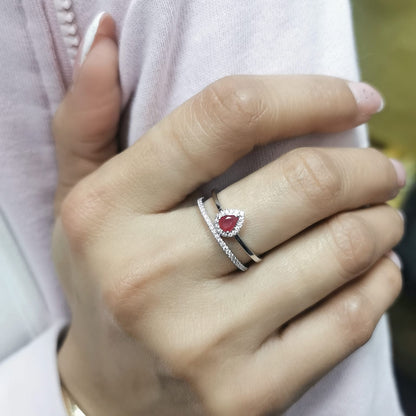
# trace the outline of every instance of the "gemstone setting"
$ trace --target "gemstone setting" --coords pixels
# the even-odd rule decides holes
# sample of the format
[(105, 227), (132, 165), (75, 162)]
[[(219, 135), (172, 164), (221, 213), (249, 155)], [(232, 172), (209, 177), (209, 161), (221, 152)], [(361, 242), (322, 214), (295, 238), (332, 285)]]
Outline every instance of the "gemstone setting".
[(230, 209), (226, 209), (218, 212), (215, 219), (214, 225), (217, 232), (223, 237), (233, 237), (238, 234), (241, 229), (244, 222), (245, 216), (244, 212), (240, 210)]

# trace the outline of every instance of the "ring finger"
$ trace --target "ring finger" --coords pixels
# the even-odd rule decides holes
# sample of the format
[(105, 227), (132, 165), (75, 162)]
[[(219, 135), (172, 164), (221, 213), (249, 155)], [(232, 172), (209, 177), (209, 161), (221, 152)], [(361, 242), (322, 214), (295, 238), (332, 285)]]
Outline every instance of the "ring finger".
[[(240, 235), (251, 249), (259, 255), (265, 253), (296, 235), (312, 225), (339, 212), (381, 203), (393, 197), (404, 183), (405, 174), (403, 168), (373, 149), (325, 149), (306, 148), (293, 151), (254, 173), (230, 186), (218, 194), (223, 208), (240, 209), (245, 212), (245, 220)], [(221, 251), (217, 243), (210, 233), (198, 210), (192, 209), (175, 213), (181, 218), (178, 222), (203, 232), (190, 233), (195, 240), (195, 247), (201, 247), (200, 254), (206, 258), (216, 260), (209, 265), (213, 274), (232, 272), (235, 267)], [(250, 260), (238, 243), (231, 237), (225, 240), (230, 248), (243, 263)], [(212, 220), (218, 212), (212, 198), (204, 203), (209, 216)]]
[[(346, 288), (296, 320), (279, 336), (272, 337), (262, 345), (256, 354), (255, 360), (249, 362), (247, 374), (253, 379), (264, 381), (257, 384), (255, 391), (246, 391), (250, 396), (258, 398), (260, 394), (266, 400), (260, 402), (267, 410), (274, 406), (283, 412), (285, 404), (292, 401), (302, 391), (315, 382), (338, 363), (369, 340), (380, 318), (396, 299), (401, 289), (401, 275), (397, 267), (385, 257), (363, 276), (350, 284)], [(277, 393), (283, 386), (286, 400), (283, 404), (276, 401)], [(239, 378), (245, 380), (244, 374)], [(282, 361), (282, 355), (287, 358)]]

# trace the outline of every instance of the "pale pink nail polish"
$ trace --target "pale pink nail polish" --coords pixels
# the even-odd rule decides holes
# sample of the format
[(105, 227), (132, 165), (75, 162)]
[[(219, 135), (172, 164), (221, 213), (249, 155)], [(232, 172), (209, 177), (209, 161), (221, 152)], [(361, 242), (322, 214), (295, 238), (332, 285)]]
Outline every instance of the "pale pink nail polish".
[(89, 26), (79, 47), (77, 55), (75, 60), (73, 72), (73, 79), (75, 79), (80, 67), (81, 67), (93, 44), (100, 24), (102, 18), (107, 12), (99, 12), (95, 17)]
[(390, 160), (396, 172), (399, 187), (402, 188), (406, 185), (406, 171), (403, 165), (400, 161), (391, 158)]
[(377, 113), (381, 111), (384, 107), (384, 100), (380, 93), (373, 87), (366, 83), (360, 82), (349, 82), (348, 85), (357, 103), (360, 113), (365, 115), (369, 115)]
[(389, 251), (391, 252), (387, 253), (387, 257), (389, 257), (392, 262), (400, 269), (402, 269), (402, 262), (399, 256), (393, 251)]

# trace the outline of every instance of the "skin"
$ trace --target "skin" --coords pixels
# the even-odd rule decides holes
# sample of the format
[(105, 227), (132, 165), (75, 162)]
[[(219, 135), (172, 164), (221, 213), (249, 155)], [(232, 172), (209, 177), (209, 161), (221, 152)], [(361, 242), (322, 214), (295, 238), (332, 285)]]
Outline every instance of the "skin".
[[(221, 173), (257, 145), (314, 132), (333, 132), (348, 129), (367, 121), (371, 115), (358, 106), (345, 80), (321, 76), (230, 76), (212, 84), (171, 113), (124, 152), (115, 155), (115, 139), (120, 108), (116, 46), (113, 21), (107, 15), (98, 38), (52, 121), (59, 169), (53, 247), (55, 265), (72, 312), (72, 322), (58, 357), (60, 376), (80, 407), (89, 415), (257, 415), (283, 412), (311, 385), (370, 338), (379, 319), (397, 297), (401, 288), (401, 271), (386, 255), (403, 235), (403, 221), (398, 212), (384, 203), (401, 188), (392, 162), (374, 149), (296, 149), (219, 193), (223, 206), (245, 210), (247, 221), (241, 233), (248, 245), (265, 259), (244, 273), (238, 272), (213, 239), (195, 204), (196, 189)], [(210, 199), (205, 204), (212, 219), (215, 215), (215, 206)], [(240, 259), (248, 259), (232, 241), (230, 246)]]

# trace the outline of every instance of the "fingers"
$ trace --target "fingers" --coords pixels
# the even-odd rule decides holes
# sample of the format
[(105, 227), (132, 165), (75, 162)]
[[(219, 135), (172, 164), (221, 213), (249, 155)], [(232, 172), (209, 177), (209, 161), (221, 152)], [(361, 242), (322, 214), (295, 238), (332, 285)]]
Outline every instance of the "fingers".
[(239, 284), (233, 284), (236, 297), (238, 293), (251, 293), (251, 302), (237, 306), (245, 316), (250, 316), (247, 333), (252, 332), (255, 339), (265, 339), (276, 328), (313, 306), (342, 286), (360, 276), (396, 245), (403, 235), (404, 222), (397, 210), (386, 205), (340, 214), (298, 236), (269, 254), (262, 264), (251, 267)]
[[(377, 112), (383, 102), (380, 96), (373, 88), (364, 84), (352, 84), (340, 79), (323, 76), (292, 75), (288, 76), (237, 76), (224, 78), (211, 85), (185, 103), (148, 132), (133, 146), (113, 161), (117, 167), (108, 171), (119, 170), (119, 180), (114, 181), (119, 195), (125, 195), (126, 203), (143, 212), (159, 212), (169, 209), (179, 202), (200, 185), (221, 174), (237, 160), (252, 150), (254, 146), (285, 138), (317, 132), (329, 132), (345, 130), (367, 121), (371, 114)], [(145, 182), (136, 178), (146, 178)]]
[[(404, 170), (400, 165), (394, 164), (381, 153), (373, 149), (327, 149), (306, 148), (293, 151), (227, 188), (218, 195), (223, 208), (237, 208), (245, 211), (245, 222), (240, 235), (252, 250), (258, 254), (266, 252), (319, 221), (338, 212), (354, 209), (364, 206), (381, 203), (392, 198), (404, 184)], [(234, 239), (227, 239), (230, 249), (244, 262), (251, 260)], [(205, 205), (212, 219), (216, 217), (217, 210), (213, 201), (209, 200)], [(397, 172), (395, 166), (403, 171)]]
[[(115, 35), (115, 24), (110, 15), (104, 14), (97, 17), (88, 30), (80, 48), (78, 60), (81, 65), (75, 69), (75, 82), (62, 101), (53, 119), (52, 128), (56, 146), (56, 152), (58, 164), (58, 185), (56, 195), (56, 212), (59, 212), (61, 202), (72, 187), (81, 179), (93, 171), (105, 161), (117, 152), (117, 143), (115, 139), (120, 114), (121, 92), (118, 77), (118, 52)], [(89, 52), (85, 47), (90, 46)]]
[[(385, 256), (365, 275), (340, 291), (314, 309), (298, 318), (287, 327), (280, 336), (275, 336), (268, 341), (259, 349), (255, 362), (257, 375), (263, 374), (263, 379), (269, 381), (263, 392), (264, 396), (270, 398), (274, 397), (273, 392), (284, 386), (286, 403), (292, 402), (297, 395), (315, 382), (338, 363), (369, 340), (380, 318), (396, 299), (401, 289), (401, 274), (396, 265)], [(283, 361), (282, 356), (287, 357)]]
[[(338, 213), (384, 202), (396, 194), (405, 181), (405, 173), (403, 167), (396, 162), (392, 163), (388, 158), (373, 149), (328, 149), (306, 148), (293, 151), (227, 188), (218, 194), (222, 208), (239, 209), (245, 212), (244, 224), (239, 234), (251, 250), (260, 255), (269, 251), (322, 220)], [(209, 269), (214, 276), (231, 272), (236, 268), (224, 254), (206, 225), (198, 209), (193, 207), (178, 210), (174, 213), (177, 235), (184, 235), (193, 242), (195, 259), (203, 264), (209, 264)], [(234, 238), (226, 238), (226, 243), (237, 257), (244, 263), (251, 260)], [(213, 200), (210, 199), (204, 203), (209, 216), (213, 221), (218, 211)]]

